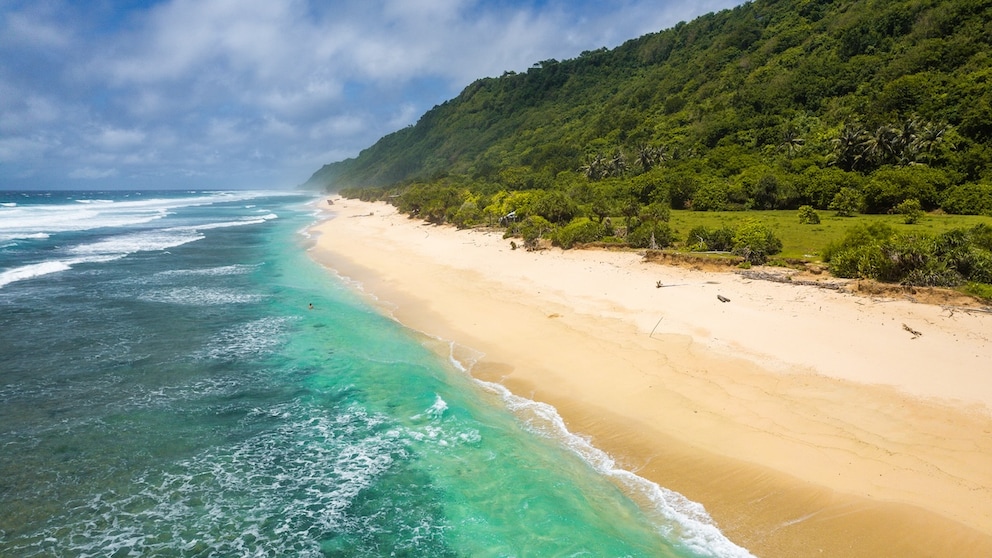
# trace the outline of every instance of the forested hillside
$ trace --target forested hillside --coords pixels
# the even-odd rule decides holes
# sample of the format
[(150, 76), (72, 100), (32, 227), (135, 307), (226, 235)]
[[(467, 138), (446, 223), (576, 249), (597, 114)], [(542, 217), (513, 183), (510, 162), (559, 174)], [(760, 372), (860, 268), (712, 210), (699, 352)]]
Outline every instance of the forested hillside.
[(538, 62), (528, 72), (478, 80), (451, 100), (427, 112), (417, 124), (387, 136), (352, 160), (326, 165), (308, 183), (329, 188), (406, 185), (414, 181), (442, 183), (476, 191), (560, 190), (581, 204), (591, 181), (606, 190), (635, 188), (642, 204), (658, 201), (695, 209), (828, 207), (843, 187), (858, 193), (863, 211), (884, 213), (909, 197), (917, 199), (923, 208), (968, 213), (992, 212), (992, 83), (992, 3), (985, 0), (760, 0), (630, 41), (615, 49), (585, 52), (573, 60)]

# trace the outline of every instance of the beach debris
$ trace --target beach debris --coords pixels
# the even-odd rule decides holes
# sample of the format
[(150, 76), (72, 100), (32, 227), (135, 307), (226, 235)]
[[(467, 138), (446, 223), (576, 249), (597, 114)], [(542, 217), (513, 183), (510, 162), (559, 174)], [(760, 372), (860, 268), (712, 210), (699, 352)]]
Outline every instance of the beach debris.
[(722, 295), (718, 294), (717, 297), (721, 302), (725, 303), (730, 301), (730, 299)]
[(916, 339), (918, 337), (922, 336), (921, 332), (914, 329), (907, 325), (908, 324), (903, 323), (902, 328), (913, 335), (912, 339)]
[(836, 290), (840, 290), (850, 281), (844, 280), (811, 280), (793, 279), (794, 273), (778, 273), (747, 270), (734, 272), (739, 275), (748, 279), (815, 287)]
[(661, 316), (658, 321), (652, 329), (650, 335), (649, 333), (649, 338), (652, 337), (655, 332), (655, 331), (660, 324), (664, 317), (665, 316)]

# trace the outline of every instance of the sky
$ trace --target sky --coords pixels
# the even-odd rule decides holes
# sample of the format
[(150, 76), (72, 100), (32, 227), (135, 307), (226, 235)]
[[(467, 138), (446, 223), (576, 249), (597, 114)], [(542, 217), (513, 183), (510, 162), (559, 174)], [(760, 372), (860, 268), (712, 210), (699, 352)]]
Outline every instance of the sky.
[(27, 0), (0, 0), (0, 190), (37, 189), (292, 188), (304, 182), (322, 165), (355, 156), (384, 135), (415, 123), (430, 108), (454, 97), (475, 79), (525, 71), (541, 60), (577, 58), (582, 51), (615, 47), (627, 40), (712, 12), (742, 4), (743, 0)]

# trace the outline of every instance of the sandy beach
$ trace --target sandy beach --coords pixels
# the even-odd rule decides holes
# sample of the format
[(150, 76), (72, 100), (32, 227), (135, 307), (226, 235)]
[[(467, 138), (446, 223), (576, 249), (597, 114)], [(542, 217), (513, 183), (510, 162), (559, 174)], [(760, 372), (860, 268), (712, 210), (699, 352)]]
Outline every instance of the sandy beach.
[(732, 272), (706, 272), (646, 262), (638, 253), (600, 250), (514, 250), (501, 233), (458, 230), (406, 218), (389, 205), (334, 198), (334, 217), (317, 225), (313, 258), (350, 280), (396, 320), (429, 336), (452, 341), (470, 362), (473, 376), (502, 384), (515, 394), (555, 406), (571, 431), (584, 435), (629, 470), (702, 504), (727, 537), (759, 556), (992, 556), (992, 314), (914, 302), (898, 296), (870, 297), (814, 287), (752, 280)]

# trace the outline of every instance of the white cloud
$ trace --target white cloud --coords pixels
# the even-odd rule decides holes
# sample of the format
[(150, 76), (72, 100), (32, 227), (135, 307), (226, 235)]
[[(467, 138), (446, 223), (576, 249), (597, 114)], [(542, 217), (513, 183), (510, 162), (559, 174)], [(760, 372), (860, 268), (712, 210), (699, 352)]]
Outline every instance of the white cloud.
[(58, 15), (46, 9), (44, 2), (37, 5), (31, 6), (28, 11), (9, 14), (3, 21), (1, 36), (5, 37), (2, 41), (16, 43), (34, 49), (63, 49), (71, 43), (71, 29), (59, 24), (57, 19)]
[(345, 114), (332, 116), (314, 124), (310, 128), (309, 137), (314, 140), (321, 140), (352, 136), (367, 126), (366, 121), (362, 118), (356, 115)]
[(145, 133), (134, 129), (120, 129), (107, 127), (103, 129), (91, 136), (91, 141), (97, 148), (115, 151), (141, 145), (144, 141), (146, 136)]
[(95, 180), (108, 178), (117, 176), (120, 173), (115, 169), (99, 169), (88, 167), (72, 170), (68, 175), (69, 178), (74, 179)]
[(427, 109), (452, 97), (476, 78), (524, 70), (539, 60), (573, 58), (584, 50), (615, 45), (646, 32), (657, 31), (700, 13), (740, 4), (743, 0), (710, 0), (692, 3), (673, 0), (500, 0), (337, 0), (165, 0), (120, 12), (120, 3), (94, 3), (82, 8), (68, 0), (0, 2), (0, 160), (7, 166), (0, 187), (9, 176), (60, 172), (76, 178), (101, 179), (162, 176), (163, 186), (172, 175), (223, 181), (234, 164), (257, 165), (243, 174), (291, 175), (300, 183), (322, 164), (354, 155), (386, 133), (415, 122)]

